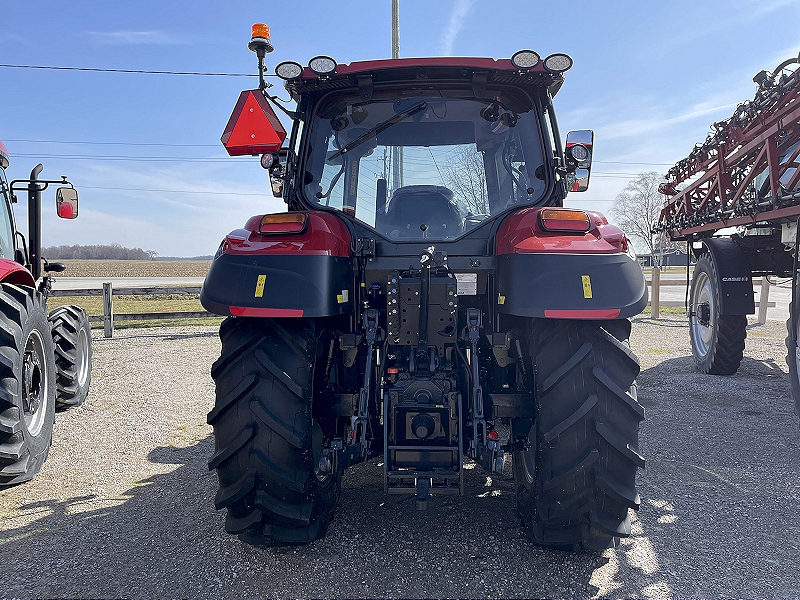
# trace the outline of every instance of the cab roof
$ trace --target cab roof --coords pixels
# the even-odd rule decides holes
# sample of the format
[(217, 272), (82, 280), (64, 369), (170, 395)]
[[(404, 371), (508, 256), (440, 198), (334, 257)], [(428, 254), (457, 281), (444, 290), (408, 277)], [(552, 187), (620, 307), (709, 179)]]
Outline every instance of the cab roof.
[[(473, 57), (420, 57), (416, 58), (383, 59), (363, 61), (355, 61), (348, 64), (337, 65), (335, 75), (361, 74), (386, 69), (394, 69), (412, 67), (464, 67), (476, 69), (482, 69), (499, 70), (515, 72), (518, 70), (509, 59), (500, 59)], [(302, 78), (306, 79), (319, 77), (309, 68), (305, 66)], [(546, 72), (541, 62), (530, 71), (538, 72)]]
[(292, 95), (362, 85), (364, 77), (371, 77), (373, 83), (384, 84), (396, 81), (424, 81), (428, 82), (461, 80), (467, 82), (477, 79), (484, 83), (501, 83), (521, 85), (535, 85), (548, 88), (553, 97), (564, 82), (564, 74), (551, 72), (544, 68), (543, 60), (529, 70), (521, 71), (513, 65), (510, 59), (499, 59), (475, 57), (422, 57), (412, 58), (384, 59), (352, 62), (348, 64), (337, 64), (335, 71), (328, 75), (321, 76), (304, 66), (302, 76), (296, 80), (286, 82), (286, 88)]

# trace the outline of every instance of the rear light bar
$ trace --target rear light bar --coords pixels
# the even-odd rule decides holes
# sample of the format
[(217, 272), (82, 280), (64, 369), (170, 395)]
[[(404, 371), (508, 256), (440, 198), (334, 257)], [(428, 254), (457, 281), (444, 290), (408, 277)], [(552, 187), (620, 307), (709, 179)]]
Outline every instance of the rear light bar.
[(307, 226), (307, 213), (293, 213), (284, 213), (264, 215), (260, 222), (258, 232), (263, 235), (280, 234), (298, 234), (304, 232)]
[(544, 209), (539, 213), (540, 222), (542, 229), (546, 231), (556, 231), (584, 233), (590, 230), (591, 224), (588, 214), (584, 211), (580, 210), (564, 209)]

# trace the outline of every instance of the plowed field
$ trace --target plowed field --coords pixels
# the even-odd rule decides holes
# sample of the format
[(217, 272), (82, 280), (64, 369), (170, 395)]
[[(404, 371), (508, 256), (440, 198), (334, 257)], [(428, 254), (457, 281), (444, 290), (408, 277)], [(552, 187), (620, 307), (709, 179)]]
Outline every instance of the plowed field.
[(212, 261), (162, 261), (130, 260), (60, 260), (68, 267), (64, 272), (56, 275), (58, 277), (205, 277)]

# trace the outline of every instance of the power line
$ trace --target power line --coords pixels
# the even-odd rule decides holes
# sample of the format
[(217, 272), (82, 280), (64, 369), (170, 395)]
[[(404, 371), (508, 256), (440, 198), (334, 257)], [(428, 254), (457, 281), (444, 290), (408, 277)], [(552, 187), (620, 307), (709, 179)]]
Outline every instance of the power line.
[(658, 163), (636, 162), (608, 161), (601, 161), (597, 160), (593, 163), (608, 164), (635, 165), (652, 166), (667, 166), (669, 167), (674, 166), (674, 163)]
[(228, 157), (181, 157), (159, 156), (148, 156), (106, 155), (78, 155), (56, 154), (39, 154), (15, 153), (15, 156), (28, 158), (51, 159), (76, 160), (117, 161), (144, 162), (225, 162), (231, 159)]
[(267, 192), (261, 193), (233, 192), (211, 191), (185, 190), (154, 189), (148, 188), (107, 187), (105, 186), (95, 186), (79, 185), (78, 189), (92, 189), (103, 190), (126, 191), (156, 192), (163, 193), (178, 193), (201, 194), (226, 195), (247, 196), (253, 196), (262, 197), (267, 195)]
[[(257, 77), (257, 74), (227, 73), (199, 72), (179, 71), (163, 71), (149, 70), (127, 69), (103, 68), (73, 67), (30, 65), (0, 64), (0, 67), (5, 68), (70, 71), (116, 73), (141, 74), (177, 75), (188, 76), (240, 77)], [(265, 76), (273, 77), (277, 75), (269, 75), (265, 74)]]
[[(87, 145), (115, 145), (119, 146), (144, 147), (148, 146), (155, 147), (211, 147), (218, 148), (220, 144), (186, 144), (134, 142), (113, 142), (69, 140), (48, 140), (26, 139), (13, 139), (7, 138), (3, 141), (18, 143), (41, 143), (64, 144)], [(656, 163), (640, 162), (608, 161), (594, 160), (593, 164), (643, 165), (641, 166), (673, 166), (675, 163)], [(406, 158), (406, 162), (419, 162), (418, 160)]]
[(131, 146), (145, 146), (168, 147), (212, 147), (219, 148), (220, 144), (182, 144), (160, 143), (146, 143), (124, 142), (104, 142), (53, 140), (16, 139), (4, 139), (8, 142), (23, 143), (42, 143), (65, 144), (90, 145), (108, 145)]
[[(187, 190), (144, 188), (114, 187), (102, 186), (78, 185), (78, 189), (91, 189), (113, 191), (135, 191), (146, 192), (169, 193), (207, 194), (214, 195), (225, 195), (244, 196), (263, 197), (268, 196), (268, 192), (260, 193), (238, 192), (208, 191), (194, 190)], [(612, 203), (614, 200), (596, 199), (580, 199), (576, 198), (575, 200), (582, 203), (598, 203), (603, 202)]]

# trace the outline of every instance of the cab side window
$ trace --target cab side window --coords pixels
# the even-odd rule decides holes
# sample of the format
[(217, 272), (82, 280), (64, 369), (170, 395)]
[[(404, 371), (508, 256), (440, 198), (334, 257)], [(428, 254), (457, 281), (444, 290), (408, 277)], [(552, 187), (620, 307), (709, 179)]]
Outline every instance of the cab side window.
[(14, 236), (10, 205), (10, 195), (8, 183), (2, 170), (0, 170), (0, 257), (5, 259), (14, 260)]

